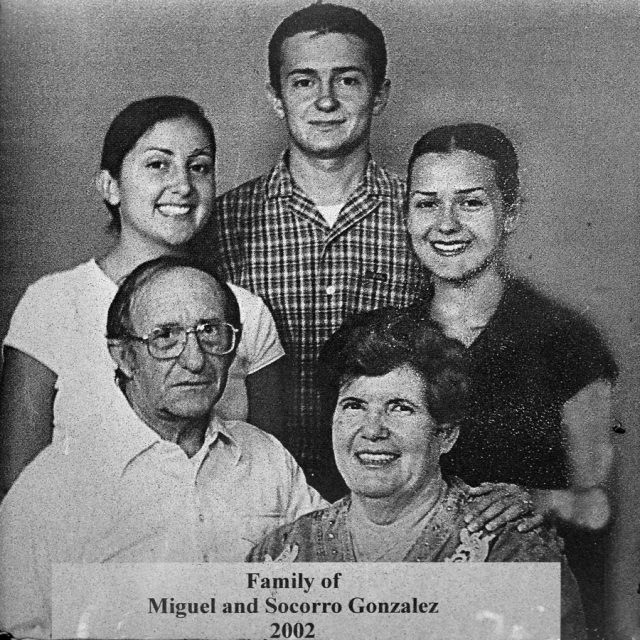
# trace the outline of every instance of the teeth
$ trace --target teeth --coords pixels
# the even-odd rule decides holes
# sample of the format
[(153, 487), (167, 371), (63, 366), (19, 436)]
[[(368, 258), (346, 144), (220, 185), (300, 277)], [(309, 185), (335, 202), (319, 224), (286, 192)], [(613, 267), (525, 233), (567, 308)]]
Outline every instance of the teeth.
[(467, 247), (467, 243), (463, 242), (451, 242), (447, 243), (441, 242), (433, 242), (432, 245), (437, 251), (444, 253), (456, 253), (462, 251)]
[(358, 459), (362, 462), (366, 464), (379, 465), (384, 465), (390, 463), (398, 457), (396, 454), (380, 453), (366, 453), (365, 452), (357, 454)]
[(157, 207), (161, 214), (170, 217), (177, 217), (187, 215), (191, 210), (191, 206), (187, 205), (180, 205), (164, 204), (162, 205), (158, 205)]

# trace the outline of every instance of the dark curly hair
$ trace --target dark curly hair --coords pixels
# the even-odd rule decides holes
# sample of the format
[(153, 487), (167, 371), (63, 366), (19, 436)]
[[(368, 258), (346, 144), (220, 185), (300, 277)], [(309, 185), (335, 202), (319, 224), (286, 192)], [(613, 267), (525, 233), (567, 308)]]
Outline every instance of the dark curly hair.
[(407, 366), (414, 370), (423, 381), (426, 404), (432, 417), (439, 424), (458, 422), (465, 411), (470, 380), (467, 370), (464, 348), (458, 341), (449, 338), (417, 308), (400, 309), (388, 307), (355, 315), (346, 321), (331, 337), (323, 347), (319, 360), (319, 373), (326, 403), (331, 401), (333, 410), (339, 389), (344, 384), (360, 376), (382, 376), (400, 367)]

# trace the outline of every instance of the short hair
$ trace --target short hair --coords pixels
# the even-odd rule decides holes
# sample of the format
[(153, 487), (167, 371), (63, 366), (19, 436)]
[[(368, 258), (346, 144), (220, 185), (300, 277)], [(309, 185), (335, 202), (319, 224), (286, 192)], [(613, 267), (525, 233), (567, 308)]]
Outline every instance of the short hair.
[(494, 166), (496, 182), (502, 196), (503, 203), (506, 209), (511, 209), (520, 201), (520, 184), (518, 174), (518, 158), (513, 145), (504, 133), (495, 127), (479, 123), (462, 123), (453, 125), (442, 126), (431, 130), (422, 136), (415, 144), (409, 160), (407, 181), (410, 187), (413, 168), (417, 159), (423, 155), (431, 153), (446, 154), (461, 150), (472, 152), (490, 159)]
[(212, 269), (190, 258), (171, 256), (163, 256), (143, 263), (134, 269), (124, 280), (120, 286), (108, 310), (106, 336), (108, 340), (124, 339), (133, 332), (132, 311), (136, 297), (143, 288), (158, 275), (182, 268), (191, 268), (205, 273), (213, 278), (221, 288), (225, 301), (225, 320), (237, 328), (241, 328), (240, 313), (237, 300), (230, 288)]
[[(108, 171), (114, 179), (119, 180), (124, 159), (143, 135), (158, 123), (183, 118), (190, 118), (203, 129), (209, 139), (214, 160), (216, 144), (213, 128), (200, 106), (192, 100), (181, 96), (166, 95), (151, 97), (133, 102), (123, 109), (112, 121), (104, 140), (102, 151), (100, 168)], [(121, 225), (119, 206), (104, 201), (111, 215), (110, 228), (120, 231)]]
[(381, 88), (386, 76), (387, 58), (386, 44), (382, 31), (365, 14), (353, 8), (329, 3), (315, 3), (290, 15), (281, 22), (271, 37), (268, 47), (268, 60), (270, 83), (277, 96), (281, 95), (280, 69), (282, 64), (282, 48), (285, 40), (300, 33), (311, 32), (318, 34), (339, 33), (357, 36), (366, 43), (372, 71), (374, 86), (377, 91)]
[(362, 376), (381, 376), (403, 366), (409, 367), (417, 373), (423, 382), (426, 405), (431, 415), (438, 424), (457, 423), (465, 412), (470, 383), (464, 347), (458, 341), (446, 337), (440, 328), (426, 317), (425, 313), (417, 307), (402, 309), (387, 307), (352, 316), (334, 333), (321, 350), (319, 361), (319, 372), (325, 401), (333, 403), (333, 410), (340, 386)]

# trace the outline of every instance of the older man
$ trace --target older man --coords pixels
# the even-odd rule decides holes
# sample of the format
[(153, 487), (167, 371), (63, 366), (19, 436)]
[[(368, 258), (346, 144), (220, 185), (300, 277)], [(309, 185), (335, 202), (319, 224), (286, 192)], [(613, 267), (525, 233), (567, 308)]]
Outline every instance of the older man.
[(207, 232), (201, 235), (205, 253), (212, 255), (231, 281), (260, 295), (271, 308), (284, 347), (293, 366), (286, 443), (306, 471), (311, 483), (332, 498), (342, 497), (344, 488), (331, 454), (330, 430), (321, 417), (316, 365), (320, 347), (350, 314), (389, 305), (405, 306), (415, 298), (423, 277), (408, 242), (403, 217), (405, 184), (370, 158), (369, 143), (373, 118), (385, 110), (390, 83), (386, 76), (387, 51), (382, 31), (360, 11), (339, 4), (315, 3), (284, 18), (269, 41), (269, 99), (278, 119), (286, 125), (290, 145), (270, 172), (233, 189), (219, 198)]
[(140, 265), (124, 282), (110, 308), (108, 320), (109, 349), (117, 364), (121, 394), (115, 394), (111, 409), (80, 438), (51, 444), (20, 476), (0, 507), (0, 628), (17, 636), (48, 637), (51, 628), (49, 569), (54, 562), (189, 562), (242, 561), (253, 544), (275, 527), (324, 504), (318, 494), (307, 486), (304, 475), (287, 451), (274, 438), (247, 423), (219, 421), (211, 411), (223, 391), (241, 330), (237, 303), (229, 288), (211, 275), (175, 258), (162, 258)]

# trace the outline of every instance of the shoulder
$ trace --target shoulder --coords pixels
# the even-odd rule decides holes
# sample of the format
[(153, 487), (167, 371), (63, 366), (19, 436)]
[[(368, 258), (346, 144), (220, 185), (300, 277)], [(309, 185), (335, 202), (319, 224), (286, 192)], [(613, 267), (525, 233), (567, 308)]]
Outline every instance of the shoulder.
[(230, 207), (253, 202), (258, 198), (265, 198), (267, 180), (270, 174), (263, 174), (245, 182), (242, 184), (229, 190), (216, 198), (216, 207), (220, 209), (225, 209)]
[(557, 330), (564, 327), (566, 328), (593, 327), (589, 320), (574, 310), (548, 295), (542, 292), (536, 287), (530, 283), (520, 279), (513, 279), (509, 283), (504, 296), (504, 305), (507, 309), (511, 317), (518, 318), (529, 323), (534, 319), (541, 326), (547, 327), (551, 330)]
[(501, 304), (499, 324), (504, 328), (509, 327), (514, 334), (530, 337), (535, 341), (531, 343), (532, 347), (541, 342), (550, 344), (564, 352), (583, 347), (595, 347), (606, 350), (601, 333), (589, 318), (541, 291), (529, 283), (522, 280), (511, 280), (507, 288)]
[(517, 527), (522, 521), (521, 519), (511, 522), (496, 532), (490, 533), (484, 530), (473, 532), (466, 528), (465, 516), (470, 512), (473, 502), (469, 495), (470, 486), (457, 478), (451, 477), (447, 479), (449, 486), (449, 492), (447, 498), (447, 508), (454, 514), (453, 518), (459, 531), (457, 547), (454, 554), (446, 560), (455, 562), (468, 561), (507, 562), (517, 561), (524, 562), (549, 562), (560, 561), (562, 557), (562, 545), (553, 528), (542, 526), (527, 532), (520, 532)]
[(607, 378), (614, 379), (617, 373), (616, 365), (604, 338), (599, 330), (591, 320), (583, 314), (563, 304), (524, 281), (515, 280), (505, 294), (505, 305), (503, 318), (508, 321), (512, 317), (514, 329), (529, 338), (530, 348), (541, 348), (542, 355), (550, 361), (565, 369), (574, 367), (592, 369), (598, 375)]
[(244, 323), (247, 318), (252, 320), (252, 316), (257, 313), (261, 313), (268, 308), (267, 307), (261, 297), (244, 288), (228, 282), (228, 285), (236, 297), (240, 309), (241, 321)]
[[(104, 312), (114, 293), (111, 289), (101, 282), (99, 276), (99, 268), (93, 260), (69, 270), (46, 275), (29, 286), (18, 303), (12, 316), (5, 344), (25, 352), (55, 370), (53, 360), (57, 360), (60, 352), (59, 342), (76, 336), (80, 325), (78, 319), (92, 318)], [(58, 338), (57, 342), (50, 342), (49, 334), (56, 334)], [(111, 287), (115, 288), (114, 283), (109, 283)]]
[(488, 561), (495, 562), (513, 561), (520, 562), (560, 562), (563, 558), (563, 544), (553, 528), (546, 526), (541, 526), (531, 531), (522, 532), (517, 529), (519, 522), (513, 522), (505, 526), (500, 532), (496, 534), (489, 553)]
[(94, 260), (80, 264), (71, 269), (52, 273), (46, 275), (29, 285), (25, 293), (25, 298), (52, 299), (58, 304), (62, 301), (58, 298), (61, 294), (66, 295), (75, 290), (79, 291), (89, 283), (95, 280), (94, 270), (98, 268)]
[(379, 189), (381, 195), (395, 201), (404, 202), (407, 187), (405, 180), (401, 178), (396, 174), (373, 160), (372, 159), (369, 168), (372, 179)]
[(344, 501), (339, 501), (333, 505), (305, 514), (294, 521), (281, 526), (270, 533), (250, 552), (247, 561), (255, 562), (275, 561), (279, 562), (310, 561), (317, 561), (313, 552), (315, 545), (316, 539), (322, 530), (322, 525), (328, 521), (335, 521)]
[[(288, 467), (295, 464), (293, 457), (277, 438), (257, 427), (241, 420), (222, 420), (218, 418), (225, 430), (239, 447), (242, 455), (245, 456), (268, 458), (274, 463)], [(274, 467), (274, 471), (278, 467)]]

